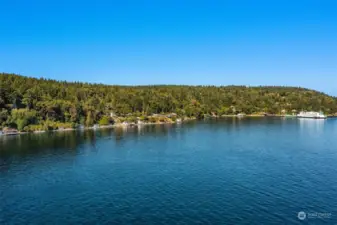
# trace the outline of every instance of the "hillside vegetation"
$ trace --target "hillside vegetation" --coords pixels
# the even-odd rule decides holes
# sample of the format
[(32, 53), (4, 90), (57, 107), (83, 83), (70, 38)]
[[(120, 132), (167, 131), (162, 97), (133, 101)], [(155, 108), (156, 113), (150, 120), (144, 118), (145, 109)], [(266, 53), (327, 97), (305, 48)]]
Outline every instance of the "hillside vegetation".
[(111, 113), (121, 116), (130, 117), (140, 117), (144, 118), (149, 115), (164, 113), (175, 113), (181, 117), (193, 117), (202, 118), (206, 115), (232, 115), (240, 113), (253, 114), (265, 112), (271, 114), (292, 113), (304, 110), (322, 111), (327, 114), (337, 113), (337, 102), (335, 98), (319, 92), (303, 88), (291, 87), (278, 87), (274, 86), (266, 87), (225, 86), (195, 86), (173, 85), (138, 86), (123, 86), (83, 83), (77, 82), (73, 83), (53, 80), (30, 78), (12, 74), (0, 73), (0, 127), (11, 127), (23, 130), (53, 129), (59, 127), (72, 127), (79, 123), (87, 126), (91, 126), (96, 123), (106, 124), (112, 122), (110, 117)]

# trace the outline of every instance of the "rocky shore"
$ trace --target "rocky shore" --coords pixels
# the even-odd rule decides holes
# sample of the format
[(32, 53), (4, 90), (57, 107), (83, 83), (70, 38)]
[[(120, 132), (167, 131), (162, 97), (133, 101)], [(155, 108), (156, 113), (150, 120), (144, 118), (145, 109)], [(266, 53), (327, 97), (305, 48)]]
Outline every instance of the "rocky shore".
[(150, 125), (176, 124), (178, 124), (197, 119), (194, 117), (188, 117), (171, 119), (170, 117), (159, 116), (161, 117), (157, 120), (147, 121), (139, 120), (139, 119), (135, 122), (127, 122), (125, 117), (122, 117), (114, 118), (116, 122), (111, 124), (103, 125), (96, 124), (92, 126), (77, 125), (76, 127), (69, 128), (65, 128), (61, 127), (57, 129), (49, 130), (37, 130), (30, 132), (24, 131), (20, 131), (14, 128), (5, 128), (1, 131), (0, 132), (0, 136), (2, 135), (6, 136), (24, 134), (30, 133), (34, 133), (39, 134), (37, 133), (54, 132), (62, 132), (78, 130), (95, 130), (99, 129), (116, 128), (123, 128), (136, 127)]

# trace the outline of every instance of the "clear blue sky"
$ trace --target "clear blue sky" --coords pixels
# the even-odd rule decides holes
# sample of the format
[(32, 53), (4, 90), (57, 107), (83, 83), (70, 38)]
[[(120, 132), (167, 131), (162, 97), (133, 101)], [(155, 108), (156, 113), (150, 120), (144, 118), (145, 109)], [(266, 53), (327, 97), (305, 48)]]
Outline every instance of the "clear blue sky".
[(165, 0), (145, 1), (78, 1), (52, 1), (0, 0), (0, 71), (20, 74), (28, 76), (53, 78), (62, 80), (134, 85), (143, 84), (159, 84), (270, 85), (284, 85), (301, 86), (316, 89), (337, 96), (337, 1), (310, 0), (224, 1), (203, 1)]

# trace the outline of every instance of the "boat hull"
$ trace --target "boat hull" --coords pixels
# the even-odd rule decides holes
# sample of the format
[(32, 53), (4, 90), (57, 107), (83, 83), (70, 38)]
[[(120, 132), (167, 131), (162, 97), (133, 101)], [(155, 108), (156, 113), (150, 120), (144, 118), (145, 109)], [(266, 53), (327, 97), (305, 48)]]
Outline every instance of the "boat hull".
[(302, 116), (298, 116), (296, 117), (301, 118), (314, 119), (327, 119), (327, 117), (310, 117)]

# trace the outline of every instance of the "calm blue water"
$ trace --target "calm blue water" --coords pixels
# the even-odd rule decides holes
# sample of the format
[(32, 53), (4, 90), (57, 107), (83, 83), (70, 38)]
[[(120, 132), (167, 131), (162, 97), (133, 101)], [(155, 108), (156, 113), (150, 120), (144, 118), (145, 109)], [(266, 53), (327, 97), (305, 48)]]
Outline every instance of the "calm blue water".
[[(146, 126), (142, 128), (91, 131), (63, 132), (25, 135), (0, 138), (0, 224), (170, 224), (337, 224), (337, 119), (317, 120), (268, 118), (246, 119), (230, 119), (195, 122), (180, 125), (168, 125)], [(298, 211), (324, 213), (331, 213), (331, 216), (322, 218), (306, 218), (303, 222), (297, 218)]]

